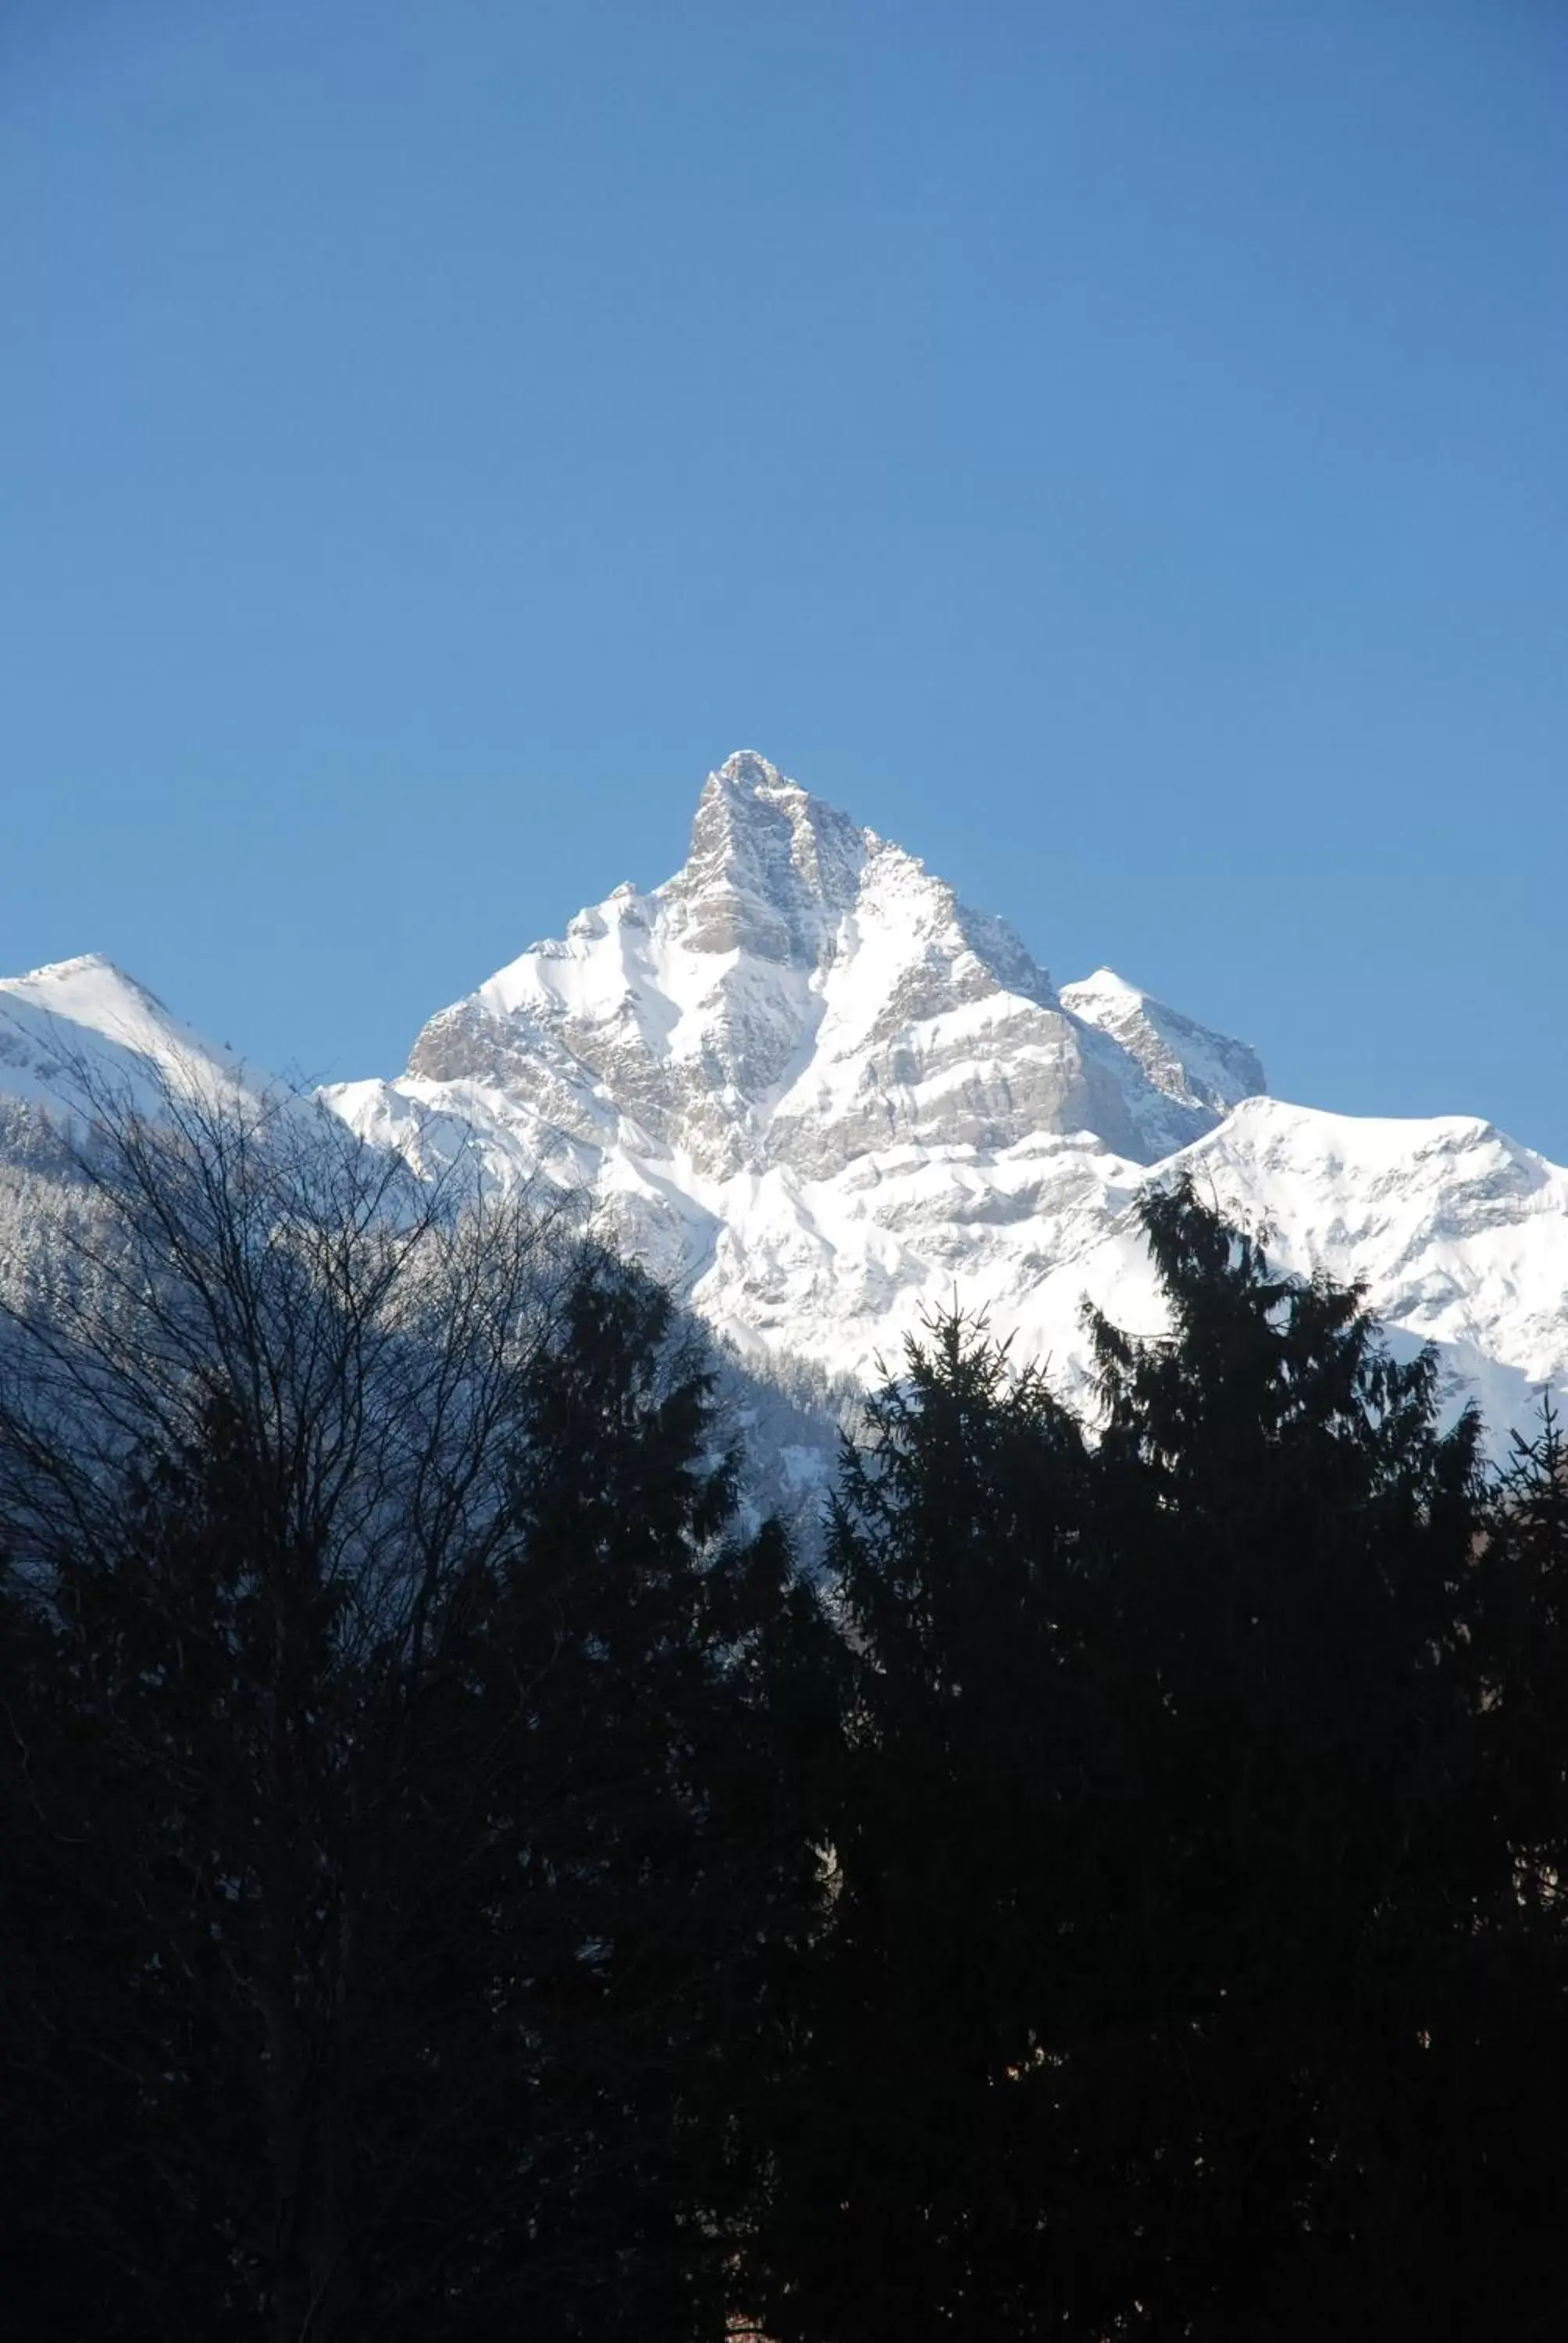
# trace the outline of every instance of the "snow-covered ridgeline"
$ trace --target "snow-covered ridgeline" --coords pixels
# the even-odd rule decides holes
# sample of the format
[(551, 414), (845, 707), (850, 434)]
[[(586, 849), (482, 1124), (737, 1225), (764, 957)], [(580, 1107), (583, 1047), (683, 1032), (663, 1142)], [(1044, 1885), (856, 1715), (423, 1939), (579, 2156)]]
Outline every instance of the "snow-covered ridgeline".
[[(332, 1086), (323, 1096), (357, 1129), (427, 1168), (471, 1147), (498, 1183), (543, 1178), (585, 1192), (603, 1226), (681, 1289), (728, 1340), (759, 1365), (790, 1357), (864, 1379), (930, 1309), (957, 1296), (1081, 1391), (1088, 1363), (1080, 1310), (1087, 1294), (1127, 1325), (1153, 1329), (1159, 1308), (1131, 1209), (1141, 1186), (1188, 1166), (1220, 1202), (1272, 1232), (1273, 1251), (1290, 1266), (1364, 1278), (1372, 1304), (1406, 1339), (1439, 1342), (1455, 1394), (1473, 1389), (1498, 1426), (1526, 1414), (1533, 1385), (1568, 1386), (1568, 1174), (1474, 1120), (1388, 1121), (1332, 1116), (1267, 1099), (1257, 1056), (1103, 970), (1058, 990), (1005, 921), (972, 911), (919, 862), (742, 751), (708, 779), (683, 869), (650, 891), (625, 884), (427, 1023), (402, 1077)], [(238, 1078), (226, 1053), (208, 1050), (104, 962), (78, 960), (0, 989), (0, 1089), (29, 1097), (46, 1086), (50, 1032), (101, 1038), (116, 1068), (208, 1062), (215, 1081)]]
[(86, 954), (0, 981), (0, 1098), (63, 1111), (70, 1105), (80, 1072), (147, 1107), (155, 1103), (166, 1086), (217, 1098), (247, 1088), (244, 1069), (226, 1046), (213, 1044), (175, 1018), (157, 998), (100, 955)]
[(1293, 1266), (1364, 1277), (1374, 1306), (1412, 1338), (1442, 1343), (1455, 1392), (1473, 1387), (1499, 1423), (1526, 1413), (1533, 1383), (1568, 1383), (1568, 1175), (1475, 1121), (1388, 1121), (1332, 1116), (1268, 1100), (1258, 1057), (1103, 970), (1058, 990), (1004, 921), (971, 911), (915, 859), (808, 795), (756, 754), (740, 752), (708, 779), (683, 870), (647, 894), (625, 885), (428, 1024), (400, 1081), (345, 1086), (333, 1100), (361, 1129), (433, 1159), (471, 1137), (500, 1179), (538, 1170), (588, 1188), (606, 1225), (684, 1290), (727, 1338), (757, 1361), (788, 1353), (864, 1379), (930, 1309), (958, 1295), (1079, 1390), (1088, 1367), (1080, 1306), (1086, 1293), (1129, 1323), (1153, 1327), (1159, 1308), (1131, 1210), (1141, 1184), (1187, 1165), (1226, 1206), (1274, 1231), (1276, 1252)]

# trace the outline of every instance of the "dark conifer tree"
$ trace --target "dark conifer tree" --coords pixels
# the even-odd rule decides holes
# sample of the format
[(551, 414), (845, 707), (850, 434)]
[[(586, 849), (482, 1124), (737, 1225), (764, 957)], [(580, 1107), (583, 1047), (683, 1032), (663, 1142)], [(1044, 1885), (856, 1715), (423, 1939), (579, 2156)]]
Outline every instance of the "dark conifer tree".
[(1454, 2156), (1453, 2199), (1466, 2208), (1451, 2286), (1460, 2316), (1528, 2342), (1560, 2331), (1563, 2308), (1563, 2247), (1568, 2237), (1568, 2142), (1562, 2114), (1568, 2098), (1568, 1443), (1551, 1397), (1543, 1398), (1533, 1434), (1516, 1434), (1476, 1553), (1473, 1594), (1474, 1795), (1469, 1840), (1478, 1882), (1467, 2028), (1445, 2130)]
[(722, 2334), (761, 2168), (755, 2110), (765, 2077), (789, 2056), (793, 1974), (819, 1908), (819, 1822), (800, 1790), (804, 1736), (813, 1729), (832, 1647), (816, 1602), (772, 1524), (750, 1540), (735, 1536), (735, 1456), (716, 1452), (711, 1365), (701, 1345), (678, 1331), (668, 1297), (635, 1272), (588, 1252), (567, 1297), (561, 1331), (531, 1375), (518, 1463), (518, 1548), (501, 1581), (483, 1664), (498, 1759), (486, 1784), (487, 1826), (511, 1866), (496, 1886), (494, 2016), (514, 2079), (498, 2106), (498, 2152), (535, 2127), (527, 2192), (543, 2209), (518, 2252), (497, 2263), (484, 2291), (500, 2317), (525, 2306), (528, 2330), (542, 2338), (698, 2338)]
[(1429, 2147), (1443, 2117), (1443, 2058), (1456, 2053), (1474, 1881), (1462, 1830), (1468, 1757), (1463, 1624), (1479, 1494), (1475, 1419), (1440, 1433), (1432, 1356), (1395, 1361), (1350, 1290), (1276, 1273), (1262, 1251), (1182, 1186), (1146, 1200), (1142, 1219), (1174, 1324), (1170, 1339), (1141, 1342), (1094, 1322), (1106, 1422), (1095, 1464), (1108, 1653), (1121, 1676), (1113, 1699), (1135, 1764), (1140, 1881), (1122, 1943), (1109, 1949), (1107, 1984), (1141, 2034), (1141, 2171), (1130, 2204), (1137, 2295), (1162, 2330), (1218, 2337), (1323, 2335), (1338, 2321), (1391, 2333), (1447, 2329), (1445, 2234), (1455, 2216)]
[(831, 1925), (817, 1976), (809, 2078), (793, 2104), (766, 2252), (768, 2333), (853, 2343), (1055, 2330), (1074, 2294), (1070, 2252), (1101, 2209), (1085, 2179), (1060, 2054), (1093, 1987), (1072, 1916), (1097, 1903), (1109, 1722), (1089, 1696), (1084, 1648), (1091, 1614), (1081, 1545), (1087, 1461), (1079, 1432), (1033, 1373), (1015, 1376), (984, 1329), (951, 1316), (908, 1350), (905, 1374), (870, 1403), (865, 1446), (847, 1454), (832, 1528), (829, 1569), (857, 1657), (846, 1707), (846, 1756), (832, 1810)]

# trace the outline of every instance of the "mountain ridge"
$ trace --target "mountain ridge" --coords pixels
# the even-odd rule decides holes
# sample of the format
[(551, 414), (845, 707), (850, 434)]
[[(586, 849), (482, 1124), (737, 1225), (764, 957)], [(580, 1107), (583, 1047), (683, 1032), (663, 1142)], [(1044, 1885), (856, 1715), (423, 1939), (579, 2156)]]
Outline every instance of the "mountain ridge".
[[(1282, 1266), (1366, 1278), (1369, 1300), (1403, 1343), (1436, 1341), (1453, 1402), (1476, 1390), (1501, 1430), (1524, 1414), (1533, 1385), (1568, 1386), (1568, 1173), (1477, 1119), (1340, 1117), (1268, 1098), (1257, 1053), (1105, 969), (1058, 987), (1006, 920), (970, 908), (916, 857), (811, 795), (754, 750), (738, 751), (707, 778), (681, 869), (648, 890), (626, 881), (426, 1022), (401, 1076), (328, 1085), (319, 1095), (357, 1130), (428, 1170), (469, 1149), (496, 1184), (538, 1179), (583, 1192), (601, 1229), (665, 1278), (754, 1366), (799, 1358), (839, 1378), (865, 1381), (953, 1291), (1050, 1368), (1070, 1397), (1091, 1398), (1082, 1297), (1151, 1332), (1160, 1311), (1132, 1209), (1143, 1185), (1190, 1172), (1223, 1207), (1268, 1230)], [(112, 1007), (125, 1030), (112, 1046), (166, 1061), (196, 1041), (129, 979), (117, 993), (91, 958), (0, 985), (0, 1009), (21, 1010), (36, 1061), (41, 1002), (75, 1002), (78, 1035)], [(27, 1090), (28, 1067), (6, 1056), (0, 1016), (0, 1091)], [(197, 1043), (228, 1080), (235, 1061)]]

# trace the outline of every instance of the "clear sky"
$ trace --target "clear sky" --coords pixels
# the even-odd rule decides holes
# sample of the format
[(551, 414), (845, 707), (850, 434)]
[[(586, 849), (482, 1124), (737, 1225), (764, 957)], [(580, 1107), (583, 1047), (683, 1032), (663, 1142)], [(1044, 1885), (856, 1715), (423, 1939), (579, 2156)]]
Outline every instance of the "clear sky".
[(1282, 1095), (1353, 1111), (1478, 1111), (1568, 1160), (1568, 10), (1554, 0), (5, 0), (0, 10), (0, 970), (104, 949), (192, 1021), (265, 1064), (337, 1077), (396, 1070), (422, 1019), (625, 877), (648, 885), (677, 865), (703, 772), (736, 746), (754, 746), (1014, 922), (1060, 980), (1103, 962), (1260, 1047)]

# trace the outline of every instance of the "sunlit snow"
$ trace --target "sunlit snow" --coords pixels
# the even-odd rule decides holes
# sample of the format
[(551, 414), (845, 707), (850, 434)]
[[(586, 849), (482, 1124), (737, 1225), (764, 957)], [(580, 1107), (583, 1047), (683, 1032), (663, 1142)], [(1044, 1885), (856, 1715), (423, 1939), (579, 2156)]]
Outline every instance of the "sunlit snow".
[[(1214, 1201), (1267, 1231), (1282, 1263), (1364, 1278), (1372, 1303), (1406, 1342), (1438, 1342), (1452, 1402), (1473, 1392), (1498, 1427), (1526, 1414), (1533, 1385), (1568, 1386), (1568, 1173), (1473, 1118), (1402, 1121), (1334, 1116), (1267, 1098), (1258, 1057), (1105, 970), (1058, 990), (1005, 921), (968, 909), (917, 860), (807, 793), (754, 752), (739, 752), (708, 779), (682, 870), (647, 893), (625, 883), (428, 1023), (402, 1077), (333, 1085), (322, 1096), (359, 1131), (429, 1170), (472, 1148), (497, 1184), (542, 1179), (581, 1193), (603, 1228), (673, 1282), (732, 1344), (759, 1363), (802, 1358), (839, 1376), (870, 1377), (930, 1310), (958, 1299), (1081, 1396), (1088, 1375), (1082, 1299), (1142, 1332), (1159, 1327), (1159, 1304), (1131, 1210), (1141, 1187), (1188, 1167)], [(120, 1079), (154, 1065), (180, 1081), (235, 1081), (239, 1070), (104, 960), (86, 958), (0, 985), (0, 1092), (36, 1101), (56, 1082), (61, 1042), (98, 1051)]]

